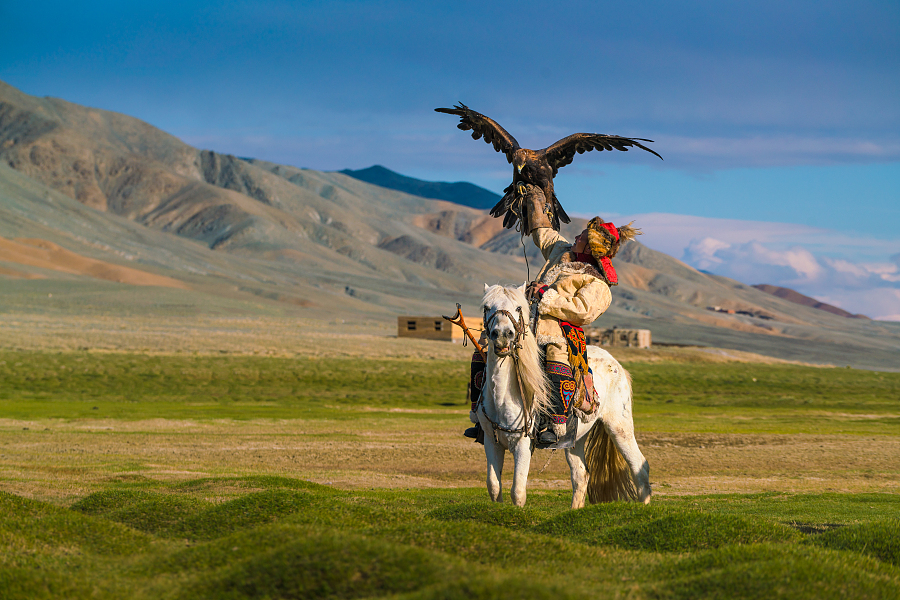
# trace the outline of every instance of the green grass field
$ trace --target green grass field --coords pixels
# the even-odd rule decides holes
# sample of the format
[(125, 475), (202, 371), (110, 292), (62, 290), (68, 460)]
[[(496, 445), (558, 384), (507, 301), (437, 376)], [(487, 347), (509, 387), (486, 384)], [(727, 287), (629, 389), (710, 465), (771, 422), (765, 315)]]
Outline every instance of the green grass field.
[(695, 496), (670, 499), (645, 507), (621, 503), (567, 511), (568, 493), (534, 493), (524, 509), (488, 503), (481, 490), (406, 490), (344, 491), (302, 481), (272, 477), (198, 480), (169, 485), (154, 483), (118, 483), (63, 508), (2, 493), (0, 527), (3, 551), (0, 585), (5, 598), (362, 598), (374, 597), (433, 598), (555, 598), (598, 597), (697, 598), (896, 598), (900, 592), (900, 497), (885, 494), (804, 496), (786, 495)]
[[(242, 356), (172, 356), (124, 354), (0, 352), (0, 400), (5, 402), (4, 416), (22, 419), (46, 418), (71, 419), (100, 417), (131, 420), (148, 418), (235, 419), (357, 419), (361, 408), (441, 409), (445, 407), (463, 407), (468, 365), (461, 361), (306, 359)], [(900, 373), (744, 363), (626, 363), (634, 381), (636, 414), (645, 430), (744, 433), (807, 433), (896, 434), (900, 429)]]
[[(309, 439), (335, 446), (412, 425), (436, 431), (464, 427), (466, 363), (445, 361), (300, 359), (224, 356), (151, 356), (127, 354), (1, 352), (0, 361), (0, 523), (0, 598), (634, 598), (900, 598), (900, 495), (892, 493), (788, 493), (656, 495), (650, 506), (619, 503), (569, 511), (570, 491), (532, 489), (525, 509), (489, 502), (483, 487), (342, 489), (284, 476), (248, 462), (241, 476), (158, 476), (144, 453), (152, 446), (165, 446), (171, 439), (142, 425), (140, 435), (104, 430), (155, 419), (209, 432), (203, 443), (234, 445), (229, 428), (249, 426), (283, 432), (292, 428), (310, 431)], [(635, 383), (635, 417), (639, 431), (795, 436), (830, 435), (836, 439), (896, 442), (900, 429), (900, 374), (743, 363), (702, 364), (627, 363)], [(96, 463), (69, 452), (28, 451), (55, 437), (64, 446), (67, 432), (90, 426), (90, 444), (121, 439)], [(72, 482), (74, 492), (44, 493), (38, 471)]]

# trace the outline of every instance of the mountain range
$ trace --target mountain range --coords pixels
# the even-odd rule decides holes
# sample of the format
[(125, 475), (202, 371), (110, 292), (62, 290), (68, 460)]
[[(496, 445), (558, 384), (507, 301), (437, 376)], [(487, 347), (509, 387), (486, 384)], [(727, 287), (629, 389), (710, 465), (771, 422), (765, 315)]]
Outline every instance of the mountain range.
[[(522, 283), (541, 266), (537, 249), (484, 211), (491, 197), (470, 184), (453, 184), (457, 196), (427, 197), (447, 193), (441, 184), (391, 189), (417, 182), (378, 167), (361, 171), (380, 185), (361, 180), (360, 172), (322, 172), (194, 148), (138, 119), (53, 98), (36, 98), (0, 82), (0, 311), (39, 310), (28, 298), (46, 297), (48, 287), (93, 298), (125, 286), (139, 286), (145, 299), (157, 294), (171, 304), (188, 303), (208, 311), (277, 310), (315, 319), (394, 321), (399, 314), (448, 314), (458, 301), (471, 313), (476, 313), (483, 282)], [(900, 324), (846, 318), (790, 301), (726, 278), (704, 273), (635, 241), (625, 246), (615, 260), (621, 284), (613, 290), (614, 303), (596, 325), (650, 328), (655, 342), (740, 349), (787, 359), (879, 369), (900, 369)], [(575, 218), (561, 232), (571, 239), (586, 223)], [(85, 310), (74, 299), (70, 310)]]
[(500, 195), (468, 182), (429, 182), (402, 175), (379, 165), (375, 165), (366, 169), (356, 170), (344, 169), (339, 172), (354, 178), (385, 188), (391, 189), (426, 198), (443, 200), (478, 209), (490, 209), (501, 199)]

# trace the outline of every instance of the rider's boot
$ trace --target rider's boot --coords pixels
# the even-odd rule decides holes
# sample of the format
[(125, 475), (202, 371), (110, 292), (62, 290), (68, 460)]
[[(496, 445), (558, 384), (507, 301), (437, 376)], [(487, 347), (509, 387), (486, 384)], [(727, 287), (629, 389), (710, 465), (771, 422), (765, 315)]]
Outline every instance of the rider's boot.
[(475, 351), (472, 358), (470, 372), (470, 380), (468, 388), (468, 396), (471, 403), (471, 407), (469, 417), (474, 426), (467, 429), (463, 432), (465, 437), (474, 439), (483, 444), (483, 431), (477, 416), (476, 412), (485, 378), (486, 363), (479, 352)]

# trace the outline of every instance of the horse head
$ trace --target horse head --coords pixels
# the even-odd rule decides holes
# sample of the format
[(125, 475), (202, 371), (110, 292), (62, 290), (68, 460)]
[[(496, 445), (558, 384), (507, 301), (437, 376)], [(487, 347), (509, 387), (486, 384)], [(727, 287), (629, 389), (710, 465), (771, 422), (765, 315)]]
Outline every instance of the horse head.
[[(489, 354), (501, 358), (511, 355), (514, 359), (508, 367), (513, 368), (521, 386), (521, 395), (526, 411), (547, 412), (550, 402), (549, 383), (544, 370), (542, 353), (528, 325), (529, 317), (529, 305), (524, 293), (525, 285), (518, 287), (514, 286), (486, 285), (482, 302), (485, 329), (489, 338), (488, 349)], [(492, 361), (488, 360), (488, 368), (492, 369)]]
[(527, 323), (529, 312), (528, 303), (524, 294), (525, 284), (520, 287), (510, 286), (506, 287), (499, 285), (489, 286), (485, 284), (482, 306), (484, 318), (484, 326), (489, 339), (489, 349), (499, 357), (504, 357), (514, 353), (526, 334)]

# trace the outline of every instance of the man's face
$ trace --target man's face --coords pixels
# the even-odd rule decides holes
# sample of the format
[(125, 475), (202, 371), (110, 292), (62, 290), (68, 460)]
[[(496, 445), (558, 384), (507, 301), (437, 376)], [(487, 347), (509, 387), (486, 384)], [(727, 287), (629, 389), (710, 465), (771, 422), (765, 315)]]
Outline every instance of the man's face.
[(587, 245), (588, 235), (587, 229), (585, 229), (576, 237), (574, 245), (573, 250), (578, 253), (583, 253)]

